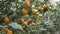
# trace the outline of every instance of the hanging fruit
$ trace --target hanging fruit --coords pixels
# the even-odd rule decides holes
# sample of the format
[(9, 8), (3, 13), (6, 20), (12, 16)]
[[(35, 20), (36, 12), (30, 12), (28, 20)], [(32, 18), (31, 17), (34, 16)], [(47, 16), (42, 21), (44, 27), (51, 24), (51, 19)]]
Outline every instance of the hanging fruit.
[(23, 22), (23, 25), (27, 26), (27, 22), (25, 22), (27, 21)]
[(39, 11), (43, 10), (42, 9), (39, 5), (38, 10)]
[(53, 7), (49, 6), (47, 7), (50, 9)]
[(5, 17), (4, 20), (5, 23), (9, 23), (10, 21), (11, 20), (7, 17)]
[(7, 34), (12, 34), (12, 31), (8, 30)]
[(29, 19), (31, 18), (27, 19), (27, 23), (30, 23), (31, 19)]
[(24, 25), (22, 26), (23, 30), (26, 26)]
[(25, 4), (24, 2), (25, 7), (30, 7), (30, 2), (27, 0), (25, 0)]
[(21, 17), (20, 22), (23, 23), (24, 21), (23, 17), (22, 19)]
[(48, 9), (47, 8), (47, 5), (45, 3), (42, 8), (44, 10)]
[(8, 28), (4, 27), (3, 28), (3, 29), (6, 33), (8, 30)]
[(33, 21), (31, 24), (32, 27), (36, 25), (35, 24)]
[(3, 25), (3, 29), (6, 33), (7, 31), (7, 34), (12, 34), (12, 30), (11, 32), (7, 27), (7, 25), (5, 25), (4, 27)]
[(35, 15), (36, 13), (36, 12), (33, 8), (32, 10), (32, 14)]
[(22, 11), (22, 15), (28, 14), (27, 13), (27, 12), (25, 8), (23, 8)]
[(38, 15), (42, 17), (44, 15), (40, 14)]

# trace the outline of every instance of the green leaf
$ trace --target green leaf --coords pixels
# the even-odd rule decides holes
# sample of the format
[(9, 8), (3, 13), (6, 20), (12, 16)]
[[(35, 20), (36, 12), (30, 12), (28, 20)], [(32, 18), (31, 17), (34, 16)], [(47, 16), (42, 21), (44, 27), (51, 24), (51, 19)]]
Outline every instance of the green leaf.
[(16, 29), (23, 30), (22, 26), (16, 23), (10, 23), (9, 26), (10, 26), (14, 29)]

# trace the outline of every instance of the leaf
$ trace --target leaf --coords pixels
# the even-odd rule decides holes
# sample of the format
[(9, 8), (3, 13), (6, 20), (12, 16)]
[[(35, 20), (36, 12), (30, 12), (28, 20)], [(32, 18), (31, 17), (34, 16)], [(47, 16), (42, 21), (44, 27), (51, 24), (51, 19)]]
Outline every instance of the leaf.
[(4, 26), (0, 25), (0, 29), (1, 28)]
[(10, 26), (14, 29), (16, 29), (23, 30), (22, 26), (16, 23), (10, 23), (9, 26)]
[(59, 0), (49, 0), (54, 7), (55, 7), (59, 4), (56, 3), (60, 1)]
[(0, 32), (0, 34), (1, 34), (1, 33)]

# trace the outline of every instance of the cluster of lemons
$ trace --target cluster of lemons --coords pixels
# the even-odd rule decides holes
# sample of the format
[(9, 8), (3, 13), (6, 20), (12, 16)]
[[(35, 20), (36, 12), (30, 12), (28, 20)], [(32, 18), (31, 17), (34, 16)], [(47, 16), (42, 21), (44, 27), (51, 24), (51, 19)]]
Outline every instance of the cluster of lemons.
[(20, 21), (22, 25), (23, 23), (23, 28), (24, 28), (29, 24), (31, 24), (31, 28), (32, 27), (36, 25), (34, 22), (33, 23), (31, 19), (27, 19), (26, 21), (22, 18)]
[[(8, 34), (12, 34), (13, 33), (9, 28), (8, 30), (7, 26), (6, 24), (3, 28), (4, 31)], [(3, 32), (2, 34), (4, 34)]]
[[(32, 27), (35, 26), (35, 23), (34, 22), (31, 22), (31, 19), (27, 19), (26, 21), (23, 18), (22, 19), (20, 19), (20, 22), (23, 24), (23, 28), (25, 28), (28, 24), (31, 24)], [(25, 8), (22, 8), (22, 12), (21, 13), (22, 13), (22, 15), (26, 15), (27, 14), (27, 11), (26, 8), (30, 7), (31, 4), (30, 4), (29, 0), (24, 0), (24, 6), (25, 6)], [(36, 11), (34, 9), (31, 10), (33, 15), (35, 15), (36, 14)], [(31, 22), (31, 23), (30, 22)]]
[[(28, 24), (31, 24), (32, 27), (36, 25), (34, 22), (33, 23), (31, 19), (27, 19), (26, 21), (22, 18), (21, 17), (20, 22), (23, 26), (24, 29)], [(41, 7), (39, 5), (38, 10), (38, 11), (45, 10), (49, 7), (45, 4)], [(27, 8), (29, 7), (30, 7), (30, 2), (27, 0), (25, 0), (24, 3), (25, 7), (28, 7)], [(3, 27), (4, 31), (8, 32), (6, 33), (8, 34), (12, 34), (12, 31), (5, 27)], [(4, 22), (8, 24), (10, 21), (11, 20), (7, 17), (5, 17), (4, 20)], [(22, 15), (26, 15), (27, 13), (27, 11), (24, 7), (22, 10)], [(34, 14), (35, 16), (36, 12), (33, 8), (31, 11), (33, 16)], [(41, 14), (40, 13), (40, 15), (41, 15)]]
[[(24, 3), (24, 4), (26, 8), (24, 8), (22, 10), (22, 15), (26, 15), (27, 13), (26, 7), (27, 8), (30, 7), (30, 2), (27, 0), (25, 0)], [(47, 4), (44, 4), (41, 8), (39, 5), (38, 10), (39, 11), (46, 10), (48, 8)], [(35, 15), (37, 13), (36, 10), (32, 9), (31, 11), (32, 15)]]

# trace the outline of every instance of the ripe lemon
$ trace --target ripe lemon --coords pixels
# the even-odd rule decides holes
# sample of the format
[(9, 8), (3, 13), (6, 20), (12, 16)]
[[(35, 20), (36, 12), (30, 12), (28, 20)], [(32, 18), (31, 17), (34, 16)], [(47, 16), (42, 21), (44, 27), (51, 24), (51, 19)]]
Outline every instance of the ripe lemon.
[(27, 13), (27, 12), (25, 8), (23, 8), (22, 11), (22, 15), (28, 14)]

